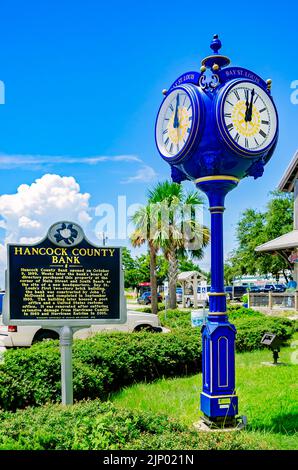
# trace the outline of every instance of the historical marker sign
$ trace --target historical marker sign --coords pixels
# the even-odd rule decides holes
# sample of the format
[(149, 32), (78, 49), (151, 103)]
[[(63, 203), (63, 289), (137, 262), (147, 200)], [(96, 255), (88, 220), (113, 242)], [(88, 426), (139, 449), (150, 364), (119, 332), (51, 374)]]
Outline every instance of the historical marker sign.
[(16, 325), (27, 324), (45, 324), (55, 326), (65, 325), (74, 326), (82, 325), (86, 326), (97, 323), (124, 323), (126, 319), (126, 314), (121, 256), (121, 247), (99, 247), (92, 244), (86, 239), (80, 226), (71, 222), (58, 222), (51, 226), (45, 239), (34, 245), (8, 244), (8, 266), (6, 280), (5, 321)]

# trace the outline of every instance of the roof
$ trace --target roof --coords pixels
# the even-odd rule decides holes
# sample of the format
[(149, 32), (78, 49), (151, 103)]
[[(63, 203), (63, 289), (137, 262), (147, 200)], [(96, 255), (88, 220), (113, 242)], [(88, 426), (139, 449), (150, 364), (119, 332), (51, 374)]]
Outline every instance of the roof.
[(206, 279), (206, 277), (201, 273), (197, 271), (186, 271), (178, 274), (178, 281), (182, 281), (191, 280), (192, 277), (196, 277), (196, 276), (200, 279)]
[(255, 251), (260, 252), (267, 252), (278, 251), (296, 248), (298, 247), (298, 230), (294, 230), (290, 232), (279, 237), (275, 239), (265, 243), (255, 248)]
[(294, 185), (295, 181), (298, 177), (298, 150), (297, 150), (292, 159), (281, 180), (278, 186), (278, 190), (285, 192), (293, 192), (294, 190)]

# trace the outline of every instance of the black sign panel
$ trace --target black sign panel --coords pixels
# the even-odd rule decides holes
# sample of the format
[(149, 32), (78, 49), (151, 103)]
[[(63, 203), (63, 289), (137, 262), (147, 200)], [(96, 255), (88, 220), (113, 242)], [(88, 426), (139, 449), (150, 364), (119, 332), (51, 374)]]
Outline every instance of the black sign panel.
[(8, 245), (8, 301), (9, 321), (44, 320), (58, 321), (63, 320), (87, 320), (88, 324), (95, 320), (102, 320), (120, 323), (121, 313), (121, 249), (113, 247), (98, 247), (91, 244), (82, 236), (78, 244), (74, 244), (75, 240), (63, 238), (59, 235), (55, 235), (55, 243), (48, 237), (37, 245)]

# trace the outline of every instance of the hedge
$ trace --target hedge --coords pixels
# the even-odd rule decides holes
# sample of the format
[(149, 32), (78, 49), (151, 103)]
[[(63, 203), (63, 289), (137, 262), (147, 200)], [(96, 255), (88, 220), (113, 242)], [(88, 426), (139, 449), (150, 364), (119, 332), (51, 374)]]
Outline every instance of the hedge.
[[(135, 382), (152, 381), (162, 377), (182, 376), (199, 372), (201, 368), (201, 346), (200, 329), (190, 327), (190, 312), (168, 311), (161, 314), (162, 323), (172, 328), (172, 332), (167, 334), (137, 333), (117, 333), (99, 334), (91, 338), (75, 341), (73, 351), (74, 381), (74, 400), (93, 399), (98, 398), (105, 400), (112, 393)], [(58, 341), (51, 341), (35, 345), (28, 349), (9, 350), (5, 354), (5, 361), (0, 366), (0, 409), (14, 410), (28, 406), (60, 401), (60, 358)], [(260, 340), (265, 332), (270, 331), (277, 334), (281, 341), (287, 341), (292, 335), (294, 330), (292, 321), (286, 319), (272, 318), (254, 314), (248, 319), (247, 314), (239, 313), (233, 321), (237, 328), (236, 347), (237, 351), (248, 351), (261, 348)]]
[[(201, 357), (200, 336), (198, 331), (187, 332), (182, 331), (174, 333), (163, 334), (141, 333), (118, 333), (100, 334), (85, 340), (75, 340), (73, 350), (74, 384), (74, 396), (76, 400), (100, 398), (106, 400), (109, 394), (135, 382), (150, 381), (163, 377), (181, 376), (194, 373), (200, 370)], [(5, 354), (5, 361), (0, 366), (0, 408), (9, 410), (13, 410), (31, 405), (37, 405), (60, 400), (60, 358), (58, 341), (50, 341), (34, 345), (28, 349), (9, 350)]]
[(97, 400), (76, 404), (72, 407), (63, 407), (59, 405), (49, 405), (37, 408), (29, 408), (15, 412), (0, 412), (0, 450), (111, 450), (120, 449), (169, 450), (198, 449), (239, 450), (244, 449), (248, 450), (264, 448), (264, 444), (260, 444), (245, 433), (234, 432), (230, 433), (197, 433), (176, 421), (165, 416), (146, 412), (129, 411), (115, 406), (108, 402), (102, 403)]

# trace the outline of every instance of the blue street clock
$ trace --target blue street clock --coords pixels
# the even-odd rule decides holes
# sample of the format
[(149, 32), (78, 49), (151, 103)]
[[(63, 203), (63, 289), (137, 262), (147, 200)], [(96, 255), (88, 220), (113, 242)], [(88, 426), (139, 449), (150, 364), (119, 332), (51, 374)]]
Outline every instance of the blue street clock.
[(180, 182), (186, 179), (195, 180), (201, 177), (216, 175), (228, 175), (240, 179), (246, 176), (258, 177), (262, 175), (265, 165), (271, 157), (277, 141), (278, 133), (278, 116), (271, 94), (271, 80), (266, 82), (255, 73), (240, 67), (227, 67), (231, 61), (218, 53), (221, 46), (220, 41), (216, 35), (210, 45), (214, 53), (202, 61), (201, 72), (189, 72), (183, 75), (171, 85), (160, 107), (155, 128), (156, 143), (161, 157), (171, 165), (173, 181)]
[(258, 74), (241, 67), (231, 67), (229, 58), (218, 53), (222, 45), (216, 34), (211, 43), (212, 54), (202, 60), (200, 72), (191, 71), (182, 75), (163, 93), (165, 97), (160, 107), (156, 121), (155, 132), (156, 145), (161, 156), (171, 166), (171, 176), (174, 182), (180, 183), (184, 180), (192, 180), (208, 197), (211, 216), (211, 287), (209, 295), (209, 308), (208, 321), (202, 329), (202, 361), (203, 383), (201, 397), (201, 408), (205, 422), (210, 426), (235, 426), (237, 421), (238, 407), (238, 399), (235, 386), (235, 342), (236, 328), (228, 321), (224, 283), (223, 216), (226, 195), (237, 186), (241, 179), (250, 176), (257, 178), (262, 176), (266, 164), (273, 154), (278, 138), (278, 116), (271, 94), (271, 80), (264, 81)]

